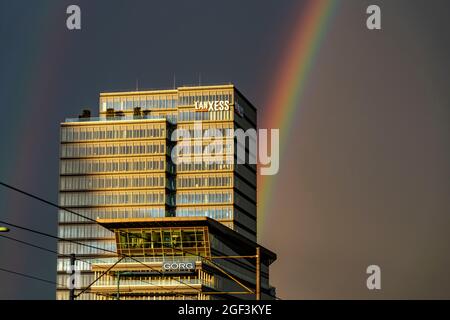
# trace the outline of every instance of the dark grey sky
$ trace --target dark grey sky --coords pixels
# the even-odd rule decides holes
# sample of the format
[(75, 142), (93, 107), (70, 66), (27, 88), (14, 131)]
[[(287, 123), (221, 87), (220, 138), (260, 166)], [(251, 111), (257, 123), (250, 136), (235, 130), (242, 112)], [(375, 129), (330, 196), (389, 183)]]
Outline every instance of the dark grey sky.
[[(277, 189), (271, 200), (277, 211), (270, 214), (260, 240), (264, 245), (278, 253), (279, 260), (272, 266), (272, 281), (282, 298), (450, 298), (450, 281), (446, 274), (450, 267), (449, 141), (450, 61), (448, 12), (450, 7), (447, 1), (365, 1), (341, 0), (310, 77), (306, 95), (296, 117), (289, 150), (282, 157)], [(286, 42), (297, 17), (298, 1), (14, 1), (0, 0), (0, 146), (0, 179), (56, 202), (58, 185), (58, 126), (65, 118), (75, 116), (86, 105), (96, 111), (99, 92), (134, 89), (137, 77), (141, 89), (171, 87), (176, 73), (177, 85), (198, 83), (200, 73), (203, 84), (233, 82), (252, 100), (262, 116)], [(0, 219), (56, 234), (56, 210), (0, 187)], [(54, 280), (56, 267), (54, 255), (0, 239), (0, 266)], [(54, 299), (54, 286), (0, 272), (0, 299)], [(365, 286), (365, 268), (370, 264), (379, 264), (382, 270), (382, 291), (370, 293)], [(65, 8), (75, 2), (82, 11), (82, 31), (69, 33), (65, 26)], [(365, 27), (365, 8), (371, 3), (382, 7), (382, 31), (370, 32)], [(56, 249), (56, 242), (14, 230), (12, 236)]]

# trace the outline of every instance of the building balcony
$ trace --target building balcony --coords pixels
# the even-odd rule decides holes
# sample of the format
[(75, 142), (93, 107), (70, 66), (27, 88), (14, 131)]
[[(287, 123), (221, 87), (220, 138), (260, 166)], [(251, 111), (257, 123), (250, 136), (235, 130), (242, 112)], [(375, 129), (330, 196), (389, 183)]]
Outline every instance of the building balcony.
[[(209, 281), (202, 279), (183, 279), (179, 280), (171, 279), (144, 279), (136, 280), (120, 279), (119, 288), (120, 294), (133, 293), (149, 293), (164, 292), (166, 291), (171, 292), (196, 293), (207, 288), (214, 289), (215, 285)], [(105, 278), (103, 281), (101, 277), (91, 288), (91, 292), (100, 293), (117, 293), (117, 279)]]
[[(194, 259), (198, 264), (204, 259), (197, 256), (176, 256), (154, 257), (139, 257), (135, 256), (133, 257), (124, 257), (118, 265), (129, 264), (138, 264), (136, 265), (148, 264), (153, 265), (151, 264), (160, 265), (164, 262), (192, 262)], [(119, 258), (114, 257), (112, 258), (98, 258), (90, 262), (99, 268), (108, 268), (118, 261), (117, 260), (121, 258)]]

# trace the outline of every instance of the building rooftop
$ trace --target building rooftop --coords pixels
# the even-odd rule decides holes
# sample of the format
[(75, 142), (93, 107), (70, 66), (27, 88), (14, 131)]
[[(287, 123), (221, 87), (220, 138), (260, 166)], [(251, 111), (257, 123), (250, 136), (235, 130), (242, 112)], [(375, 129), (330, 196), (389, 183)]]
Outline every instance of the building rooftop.
[(178, 91), (197, 90), (221, 89), (232, 89), (236, 87), (232, 84), (219, 84), (217, 85), (197, 85), (199, 86), (192, 85), (180, 86), (176, 88), (172, 89), (153, 89), (147, 90), (125, 91), (103, 92), (99, 93), (101, 97), (106, 96), (113, 96), (136, 95), (154, 94), (169, 93), (177, 93)]
[(267, 261), (268, 265), (272, 263), (277, 259), (277, 255), (273, 252), (261, 246), (215, 220), (208, 217), (165, 217), (161, 218), (135, 218), (113, 219), (97, 219), (98, 223), (108, 229), (112, 230), (130, 228), (150, 228), (173, 227), (183, 227), (208, 226), (212, 233), (224, 236), (227, 240), (230, 243), (241, 249), (245, 255), (253, 255), (257, 246), (261, 247), (262, 260)]

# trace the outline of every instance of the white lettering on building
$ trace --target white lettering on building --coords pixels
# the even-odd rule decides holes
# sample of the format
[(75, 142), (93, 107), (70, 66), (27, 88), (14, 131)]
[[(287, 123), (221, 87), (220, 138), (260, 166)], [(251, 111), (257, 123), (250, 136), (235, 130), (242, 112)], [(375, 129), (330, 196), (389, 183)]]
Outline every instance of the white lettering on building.
[(195, 268), (195, 263), (191, 262), (167, 262), (162, 265), (164, 271), (187, 271), (194, 270)]
[(200, 102), (196, 101), (194, 102), (194, 106), (196, 111), (201, 111), (206, 112), (206, 111), (210, 112), (221, 111), (228, 111), (230, 108), (230, 104), (228, 100), (223, 101), (221, 100), (219, 101), (210, 101)]

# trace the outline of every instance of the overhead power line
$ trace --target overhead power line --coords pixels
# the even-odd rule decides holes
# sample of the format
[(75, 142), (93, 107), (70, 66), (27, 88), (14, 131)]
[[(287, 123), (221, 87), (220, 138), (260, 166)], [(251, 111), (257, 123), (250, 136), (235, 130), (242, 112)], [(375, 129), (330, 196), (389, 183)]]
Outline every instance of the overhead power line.
[(59, 209), (64, 210), (82, 218), (86, 219), (92, 222), (97, 223), (97, 221), (95, 220), (80, 214), (76, 212), (51, 202), (38, 196), (32, 194), (23, 190), (19, 189), (15, 187), (0, 181), (0, 185), (2, 185), (5, 187), (27, 196), (35, 199), (42, 202)]
[[(35, 248), (48, 252), (57, 254), (61, 256), (68, 257), (72, 256), (71, 255), (63, 254), (57, 252), (57, 251), (53, 250), (40, 246), (21, 240), (8, 236), (4, 235), (0, 235), (0, 237), (1, 237)], [(77, 297), (86, 291), (105, 274), (112, 269), (113, 266), (114, 266), (124, 258), (121, 258), (111, 267), (109, 268), (105, 271), (98, 277), (87, 287), (75, 296)], [(89, 261), (84, 259), (76, 258), (76, 260), (92, 265), (92, 262)], [(141, 282), (147, 284), (154, 285), (153, 283), (145, 281), (141, 279), (138, 280)]]
[(45, 279), (31, 275), (15, 271), (10, 270), (0, 267), (0, 271), (2, 271), (8, 273), (17, 275), (31, 279), (37, 280), (43, 282), (50, 284), (59, 285), (57, 282)]
[[(82, 243), (68, 239), (62, 238), (39, 231), (31, 229), (24, 227), (17, 226), (9, 223), (0, 221), (2, 223), (12, 226), (16, 227), (23, 230), (33, 232), (45, 236), (51, 237), (60, 241), (64, 241), (73, 243), (84, 246), (103, 251), (108, 252), (127, 257), (145, 266), (150, 269), (158, 272), (159, 274), (164, 275), (162, 272), (147, 265), (131, 256), (124, 254), (119, 253), (119, 252), (102, 248)], [(95, 220), (85, 216), (67, 208), (54, 203), (45, 199), (13, 186), (0, 181), (0, 185), (25, 195), (49, 205), (68, 212), (85, 219), (90, 221), (107, 229), (107, 228), (99, 223)], [(203, 259), (206, 258), (201, 255), (168, 245), (163, 243), (163, 247), (172, 249), (195, 256), (199, 257)], [(211, 260), (208, 260), (208, 262), (224, 273), (229, 276), (223, 269), (223, 268)], [(175, 278), (173, 279), (178, 282), (191, 288), (201, 292), (201, 290), (193, 287)], [(135, 237), (140, 238), (145, 240), (145, 238), (141, 236), (133, 234)], [(281, 298), (275, 296), (271, 296), (277, 299), (281, 300)]]
[[(56, 254), (65, 257), (69, 257), (69, 259), (71, 255), (67, 254), (63, 254), (58, 252), (55, 250), (50, 249), (40, 246), (12, 237), (0, 234), (0, 237), (2, 237), (10, 240), (13, 241), (39, 249), (43, 251), (44, 251)], [(93, 264), (90, 261), (78, 258), (75, 259), (89, 264)]]
[[(94, 246), (68, 239), (61, 238), (57, 236), (53, 235), (37, 230), (25, 227), (10, 223), (6, 221), (0, 220), (0, 223), (16, 228), (33, 233), (48, 237), (62, 241), (70, 242), (79, 245), (84, 246), (103, 251), (116, 254), (120, 256), (129, 258), (151, 270), (155, 271), (161, 275), (164, 275), (164, 273), (157, 269), (144, 263), (141, 261), (131, 256), (115, 251)], [(201, 293), (201, 289), (196, 288), (176, 278), (172, 278), (176, 281)], [(170, 292), (177, 294), (174, 290), (167, 290)], [(157, 287), (163, 288), (164, 287), (155, 285)]]
[[(45, 251), (56, 254), (58, 254), (59, 253), (55, 250), (52, 250), (47, 248), (36, 245), (25, 241), (14, 238), (9, 236), (3, 235), (0, 234), (0, 237), (2, 237), (19, 243)], [(69, 255), (64, 255), (67, 256), (69, 257)]]

